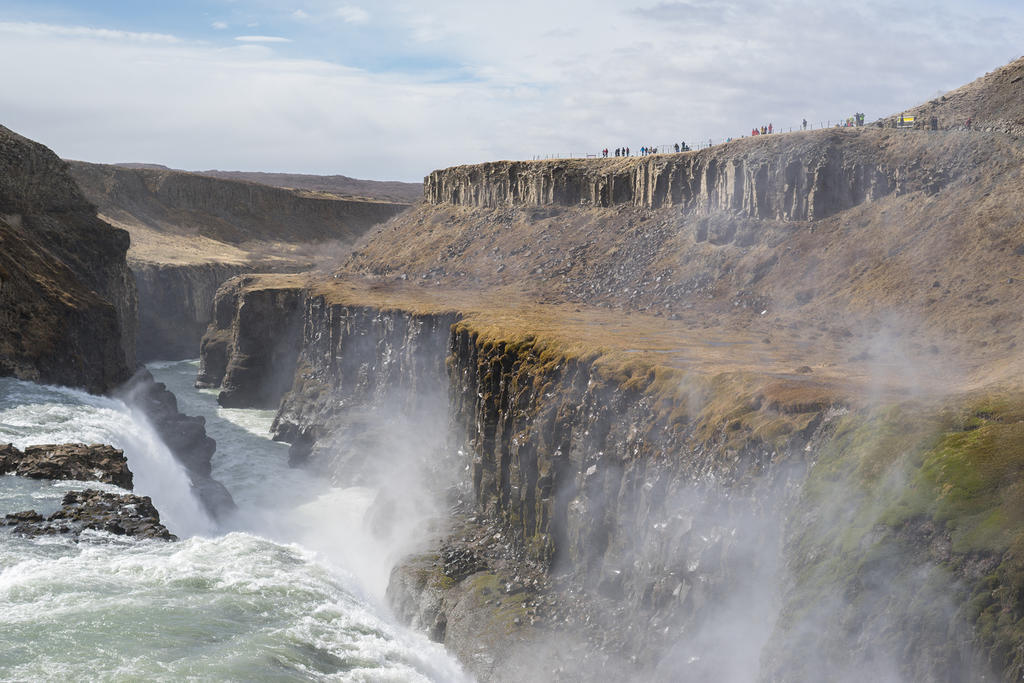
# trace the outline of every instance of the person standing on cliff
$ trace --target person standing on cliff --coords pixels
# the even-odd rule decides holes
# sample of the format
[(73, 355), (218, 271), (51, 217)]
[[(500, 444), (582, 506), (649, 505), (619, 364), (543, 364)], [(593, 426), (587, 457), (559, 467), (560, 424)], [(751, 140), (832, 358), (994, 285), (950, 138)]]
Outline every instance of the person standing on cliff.
[(802, 122), (802, 126), (803, 130), (807, 130), (807, 127), (808, 123), (805, 117)]
[(772, 134), (773, 132), (773, 126), (771, 122), (768, 124), (768, 128), (767, 130), (768, 134)]

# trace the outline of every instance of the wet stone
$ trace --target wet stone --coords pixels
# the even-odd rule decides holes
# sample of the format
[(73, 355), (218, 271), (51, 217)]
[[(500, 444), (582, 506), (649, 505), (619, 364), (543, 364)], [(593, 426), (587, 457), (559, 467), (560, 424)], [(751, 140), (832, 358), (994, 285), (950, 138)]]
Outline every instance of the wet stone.
[(85, 530), (101, 531), (116, 535), (150, 539), (177, 540), (160, 522), (159, 514), (149, 497), (143, 497), (132, 494), (116, 494), (91, 490), (68, 492), (62, 502), (62, 507), (46, 519), (34, 511), (28, 511), (6, 515), (3, 525), (14, 526), (13, 533), (28, 537), (52, 535), (67, 535), (77, 540)]

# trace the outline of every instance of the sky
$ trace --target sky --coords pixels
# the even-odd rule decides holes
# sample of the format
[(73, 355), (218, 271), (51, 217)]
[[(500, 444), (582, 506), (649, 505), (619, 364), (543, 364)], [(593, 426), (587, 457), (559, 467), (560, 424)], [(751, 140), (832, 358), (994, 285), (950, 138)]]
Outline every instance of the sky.
[(1024, 4), (1018, 0), (863, 0), (856, 2), (713, 0), (432, 0), (428, 3), (405, 0), (88, 0), (0, 0), (0, 123), (55, 150), (61, 157), (106, 163), (149, 162), (190, 170), (210, 169), (335, 174), (371, 179), (418, 181), (435, 168), (500, 159), (528, 159), (544, 155), (598, 153), (602, 148), (721, 141), (771, 121), (776, 131), (798, 126), (803, 118), (818, 126), (864, 111), (869, 121), (934, 98), (1022, 55)]

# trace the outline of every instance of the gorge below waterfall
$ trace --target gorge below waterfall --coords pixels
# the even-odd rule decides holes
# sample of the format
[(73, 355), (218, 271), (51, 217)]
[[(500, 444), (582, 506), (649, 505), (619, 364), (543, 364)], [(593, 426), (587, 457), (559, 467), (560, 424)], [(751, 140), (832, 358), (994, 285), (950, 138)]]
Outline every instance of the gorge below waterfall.
[(0, 680), (294, 680), (484, 682), (956, 683), (1024, 680), (1024, 97), (1024, 57), (896, 117), (750, 136), (677, 152), (490, 162), (438, 168), (420, 183), (376, 183), (288, 174), (207, 174), (140, 164), (67, 163), (51, 150), (0, 125)]
[[(281, 680), (469, 681), (442, 647), (393, 623), (382, 603), (388, 568), (361, 562), (361, 558), (386, 556), (361, 536), (364, 514), (374, 496), (370, 489), (333, 487), (287, 464), (287, 447), (268, 438), (272, 411), (219, 409), (214, 394), (191, 389), (197, 363), (185, 361), (151, 365), (152, 373), (176, 393), (185, 412), (202, 415), (218, 445), (213, 474), (228, 487), (239, 509), (220, 525), (211, 521), (190, 491), (185, 473), (143, 418), (119, 400), (9, 379), (0, 379), (0, 441), (19, 445), (80, 441), (109, 443), (124, 450), (136, 478), (136, 492), (152, 496), (166, 525), (183, 540), (173, 543), (142, 541), (101, 534), (76, 544), (54, 536), (28, 540), (0, 531), (0, 678), (7, 680), (186, 680), (190, 679)], [(45, 514), (54, 511), (64, 493), (83, 484), (0, 476), (0, 514), (33, 508)], [(90, 483), (89, 488), (117, 488)]]

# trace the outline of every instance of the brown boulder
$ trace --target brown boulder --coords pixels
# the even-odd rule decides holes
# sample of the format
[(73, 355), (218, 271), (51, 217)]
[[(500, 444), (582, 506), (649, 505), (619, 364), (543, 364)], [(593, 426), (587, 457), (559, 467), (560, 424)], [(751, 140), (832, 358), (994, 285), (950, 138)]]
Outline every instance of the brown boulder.
[(133, 489), (133, 476), (127, 465), (127, 461), (122, 451), (107, 445), (66, 444), (28, 446), (23, 453), (8, 443), (0, 447), (0, 474), (12, 473), (16, 475), (39, 479), (95, 481), (116, 485), (129, 490)]

